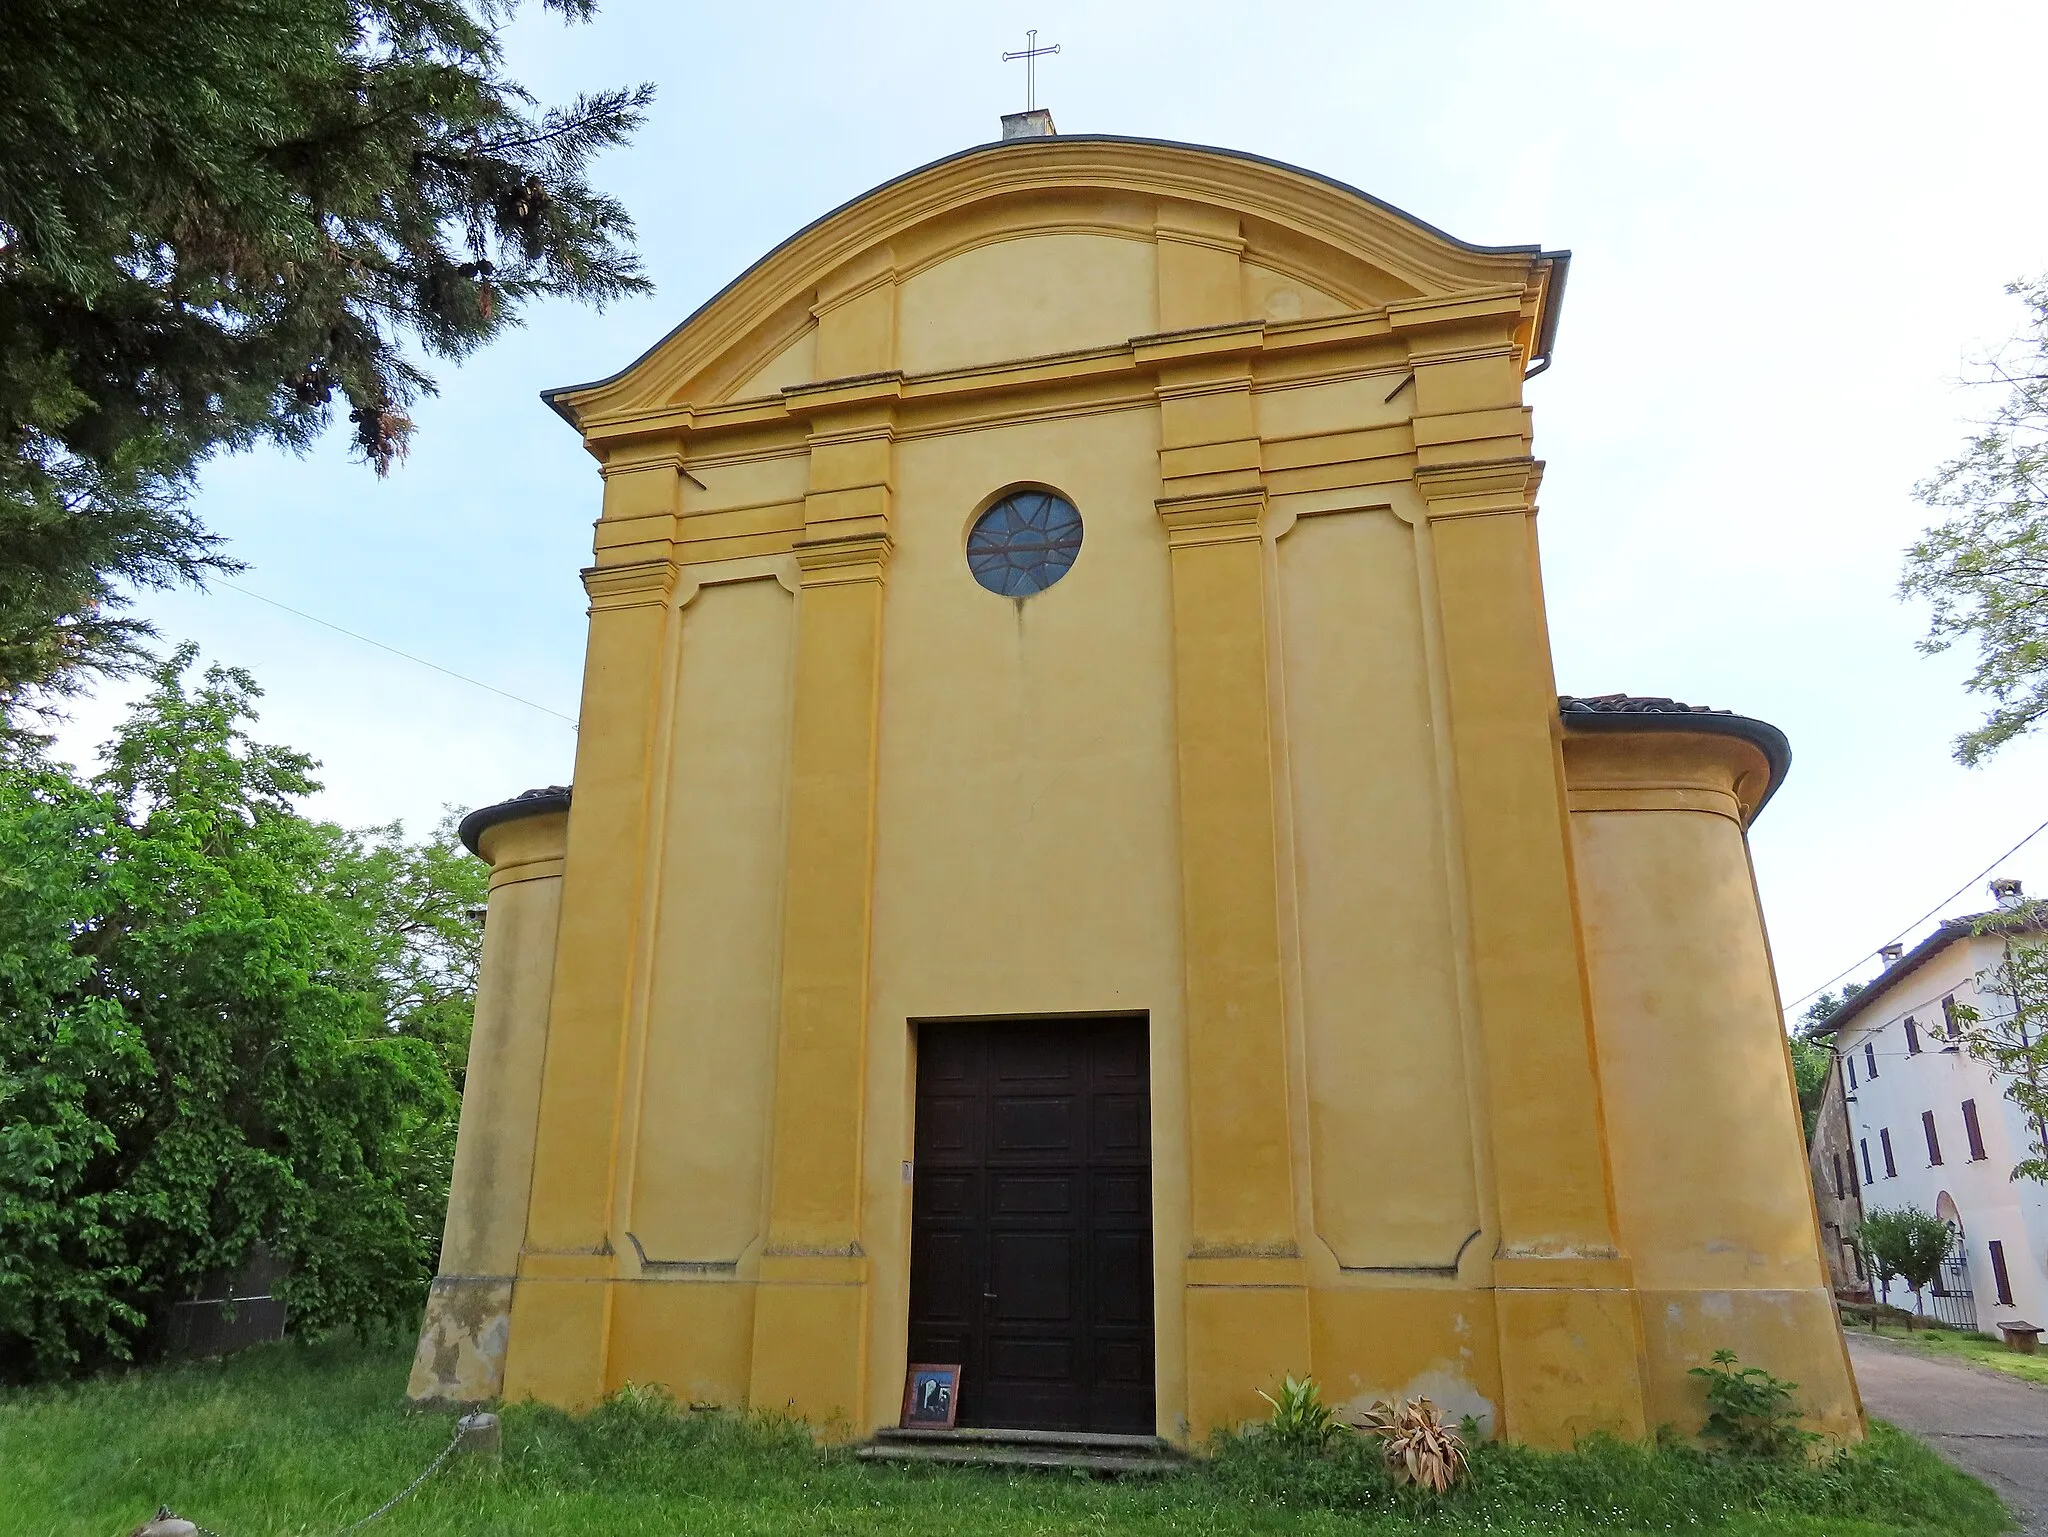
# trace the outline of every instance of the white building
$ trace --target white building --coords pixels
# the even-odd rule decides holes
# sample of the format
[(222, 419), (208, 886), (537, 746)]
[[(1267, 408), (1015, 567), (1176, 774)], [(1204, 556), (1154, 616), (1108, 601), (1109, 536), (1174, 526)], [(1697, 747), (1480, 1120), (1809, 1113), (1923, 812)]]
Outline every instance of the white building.
[[(1977, 933), (1978, 916), (1946, 921), (1909, 952), (1889, 946), (1885, 971), (1829, 1020), (1822, 1034), (1834, 1036), (1850, 1129), (1851, 1176), (1871, 1213), (1910, 1204), (1951, 1221), (1960, 1233), (1977, 1328), (1992, 1332), (2010, 1322), (2048, 1323), (2048, 1186), (2033, 1180), (2012, 1181), (2010, 1171), (2028, 1154), (2032, 1140), (2021, 1112), (2003, 1092), (2003, 1082), (1964, 1048), (1958, 1006), (1973, 1008), (1985, 1020), (2013, 1013), (2013, 1002), (1998, 990), (2002, 960), (2013, 933)], [(2018, 882), (1996, 881), (1992, 886), (2003, 907), (2018, 903)], [(1970, 1309), (1957, 1298), (1945, 1298), (1928, 1309), (1952, 1316)], [(1893, 1282), (1888, 1301), (1911, 1309), (1914, 1300), (1902, 1282)], [(2039, 921), (2027, 925), (2030, 942), (2038, 942)]]

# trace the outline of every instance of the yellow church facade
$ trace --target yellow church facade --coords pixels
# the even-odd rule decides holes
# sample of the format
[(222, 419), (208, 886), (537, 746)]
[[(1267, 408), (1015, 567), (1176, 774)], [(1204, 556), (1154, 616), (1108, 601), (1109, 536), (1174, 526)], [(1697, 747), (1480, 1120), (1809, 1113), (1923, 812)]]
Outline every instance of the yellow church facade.
[(1558, 700), (1534, 536), (1538, 478), (1523, 381), (1549, 363), (1567, 263), (1562, 252), (1467, 246), (1346, 186), (1250, 156), (1155, 141), (1042, 135), (972, 149), (888, 183), (792, 236), (620, 375), (550, 395), (601, 468), (575, 783), (473, 814), (464, 834), (492, 866), (492, 895), (448, 1231), (412, 1383), (415, 1396), (591, 1404), (628, 1383), (661, 1384), (682, 1401), (793, 1412), (844, 1438), (896, 1424), (911, 1363), (959, 1364), (962, 1424), (1155, 1433), (1184, 1444), (1263, 1414), (1259, 1390), (1310, 1373), (1338, 1406), (1418, 1394), (1535, 1445), (1700, 1424), (1699, 1364), (1720, 1347), (1793, 1380), (1816, 1429), (1853, 1439), (1862, 1421), (1824, 1271), (1746, 828), (1786, 770), (1784, 738), (1758, 721), (1638, 699)]

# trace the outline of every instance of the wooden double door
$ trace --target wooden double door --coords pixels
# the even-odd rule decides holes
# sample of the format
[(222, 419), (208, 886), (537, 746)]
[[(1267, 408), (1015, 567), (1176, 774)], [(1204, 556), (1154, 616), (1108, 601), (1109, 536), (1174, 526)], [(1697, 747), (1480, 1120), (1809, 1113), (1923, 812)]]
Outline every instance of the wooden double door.
[(919, 1027), (909, 1341), (912, 1362), (961, 1364), (959, 1424), (985, 1427), (1153, 1433), (1155, 1412), (1148, 1032), (1142, 1018), (1083, 1021), (938, 1023)]

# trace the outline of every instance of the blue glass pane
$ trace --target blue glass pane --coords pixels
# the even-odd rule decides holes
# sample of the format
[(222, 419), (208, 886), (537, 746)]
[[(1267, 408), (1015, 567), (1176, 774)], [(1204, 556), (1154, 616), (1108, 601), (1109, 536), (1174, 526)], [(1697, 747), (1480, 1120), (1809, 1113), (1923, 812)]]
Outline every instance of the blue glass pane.
[(1023, 597), (1042, 591), (1064, 576), (1074, 563), (1082, 542), (1082, 523), (1078, 512), (1071, 504), (1051, 492), (1031, 490), (1011, 494), (988, 509), (976, 522), (969, 535), (967, 553), (971, 573), (983, 587), (1004, 596)]

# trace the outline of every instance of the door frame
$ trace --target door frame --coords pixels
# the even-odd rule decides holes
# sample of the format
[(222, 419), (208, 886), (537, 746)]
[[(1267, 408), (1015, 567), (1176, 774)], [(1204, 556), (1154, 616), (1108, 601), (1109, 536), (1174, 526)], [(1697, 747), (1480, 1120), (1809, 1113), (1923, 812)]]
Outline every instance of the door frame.
[(1147, 1433), (1156, 1433), (1165, 1398), (1162, 1304), (1178, 1298), (1166, 1296), (1159, 1275), (1158, 1245), (1161, 1222), (1159, 1187), (1159, 1124), (1156, 1114), (1159, 1054), (1154, 1011), (1145, 1007), (1093, 1010), (931, 1014), (906, 1017), (908, 1043), (903, 1147), (904, 1151), (903, 1212), (900, 1248), (902, 1271), (899, 1383), (911, 1364), (911, 1312), (916, 1217), (918, 1104), (924, 1027), (1026, 1025), (1069, 1026), (1073, 1025), (1134, 1023), (1142, 1027), (1146, 1044), (1147, 1156), (1147, 1195), (1152, 1252), (1148, 1289), (1151, 1300), (1151, 1369), (1154, 1424)]

